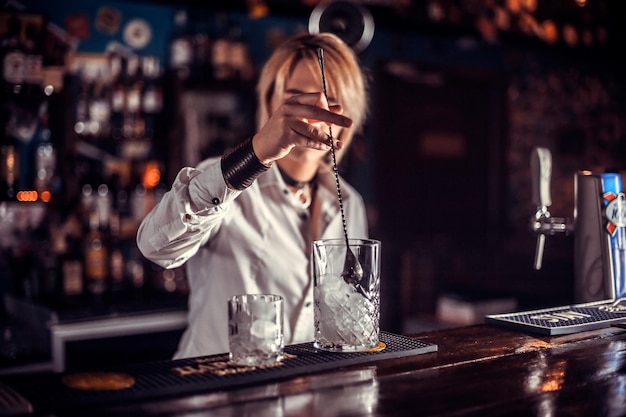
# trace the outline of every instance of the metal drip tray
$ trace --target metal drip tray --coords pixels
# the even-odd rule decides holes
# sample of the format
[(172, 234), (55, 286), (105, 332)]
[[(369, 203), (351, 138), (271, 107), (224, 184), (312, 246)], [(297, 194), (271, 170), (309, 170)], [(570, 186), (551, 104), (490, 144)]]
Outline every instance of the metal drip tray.
[(575, 333), (607, 327), (619, 322), (626, 322), (626, 300), (616, 300), (612, 299), (601, 301), (520, 312), (494, 315), (486, 315), (485, 322), (546, 335), (561, 335)]
[(30, 402), (37, 413), (45, 413), (107, 405), (108, 406), (129, 402), (153, 399), (240, 387), (351, 365), (362, 364), (437, 351), (437, 345), (426, 343), (410, 338), (381, 331), (379, 349), (367, 352), (341, 353), (321, 351), (313, 347), (312, 343), (285, 346), (286, 358), (277, 365), (261, 367), (240, 367), (228, 365), (228, 354), (215, 355), (188, 359), (142, 363), (113, 369), (106, 369), (106, 373), (115, 373), (133, 381), (128, 387), (114, 390), (80, 389), (69, 387), (66, 382), (68, 376), (77, 375), (71, 373), (39, 375), (35, 377), (26, 375), (6, 378), (2, 381)]

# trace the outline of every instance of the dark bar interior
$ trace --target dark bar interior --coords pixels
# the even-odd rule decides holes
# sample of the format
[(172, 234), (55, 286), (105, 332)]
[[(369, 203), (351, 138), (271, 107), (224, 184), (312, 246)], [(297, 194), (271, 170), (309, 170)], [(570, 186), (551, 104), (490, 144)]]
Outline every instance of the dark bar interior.
[[(620, 180), (626, 169), (626, 69), (620, 57), (626, 41), (626, 2), (606, 0), (251, 0), (224, 1), (122, 0), (5, 0), (0, 11), (0, 128), (0, 415), (198, 415), (343, 415), (368, 416), (433, 415), (623, 415), (626, 411), (624, 386), (622, 299), (626, 293), (626, 201)], [(196, 359), (172, 359), (188, 324), (188, 309), (193, 290), (185, 264), (167, 269), (144, 257), (137, 244), (138, 228), (176, 181), (180, 170), (222, 155), (257, 133), (257, 85), (263, 65), (284, 40), (311, 31), (335, 33), (353, 49), (368, 81), (368, 114), (336, 170), (363, 197), (369, 237), (381, 241), (380, 324), (382, 351), (357, 354), (322, 354), (306, 344), (286, 344), (284, 366), (224, 377), (225, 356), (209, 354)], [(131, 387), (103, 394), (74, 392), (62, 384), (66, 375), (94, 371), (133, 375)], [(172, 379), (172, 369), (204, 370), (187, 378)]]

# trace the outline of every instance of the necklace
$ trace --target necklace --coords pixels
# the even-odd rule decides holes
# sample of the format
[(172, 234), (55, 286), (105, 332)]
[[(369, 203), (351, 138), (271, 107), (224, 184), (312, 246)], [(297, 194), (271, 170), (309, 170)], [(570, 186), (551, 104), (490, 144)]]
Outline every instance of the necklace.
[(310, 181), (297, 181), (291, 177), (281, 169), (279, 167), (279, 171), (285, 183), (289, 186), (295, 188), (294, 196), (301, 204), (305, 209), (309, 208), (312, 202), (313, 196), (312, 190), (315, 184), (317, 177), (317, 173)]

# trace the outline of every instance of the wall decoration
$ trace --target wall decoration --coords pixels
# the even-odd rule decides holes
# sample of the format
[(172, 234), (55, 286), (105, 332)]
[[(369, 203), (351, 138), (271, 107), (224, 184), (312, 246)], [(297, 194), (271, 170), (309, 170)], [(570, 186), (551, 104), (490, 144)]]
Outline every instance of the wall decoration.
[(88, 14), (84, 13), (77, 13), (73, 14), (69, 14), (65, 17), (64, 22), (66, 31), (72, 36), (79, 39), (87, 39), (90, 35), (89, 18)]
[(134, 49), (141, 49), (148, 45), (152, 38), (152, 29), (148, 22), (142, 19), (137, 18), (132, 20), (125, 26), (123, 36), (125, 42)]
[(122, 18), (122, 13), (118, 10), (111, 7), (104, 6), (99, 8), (96, 15), (95, 24), (96, 29), (105, 34), (112, 35), (116, 33), (119, 29)]

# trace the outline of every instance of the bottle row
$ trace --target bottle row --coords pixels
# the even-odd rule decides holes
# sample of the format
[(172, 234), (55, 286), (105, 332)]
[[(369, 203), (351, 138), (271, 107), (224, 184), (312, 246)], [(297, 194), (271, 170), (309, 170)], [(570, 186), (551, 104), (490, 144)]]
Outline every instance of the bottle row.
[[(159, 199), (165, 188), (161, 181), (162, 171), (179, 161), (167, 153), (167, 132), (186, 129), (183, 121), (169, 127), (168, 93), (180, 100), (184, 91), (196, 91), (195, 86), (219, 81), (219, 91), (244, 83), (237, 91), (248, 91), (255, 72), (239, 27), (218, 17), (213, 28), (182, 12), (176, 14), (174, 29), (168, 44), (167, 73), (156, 56), (139, 56), (119, 45), (101, 53), (68, 53), (63, 57), (61, 82), (48, 87), (48, 62), (42, 53), (46, 31), (22, 18), (9, 16), (5, 33), (0, 34), (0, 59), (2, 67), (0, 98), (0, 269), (8, 272), (0, 281), (0, 293), (8, 292), (26, 299), (73, 303), (148, 292), (185, 293), (187, 284), (182, 270), (165, 270), (147, 261), (137, 250), (135, 239), (138, 224)], [(240, 112), (234, 111), (229, 95), (225, 105), (213, 96), (210, 107), (214, 113), (202, 113), (211, 131), (197, 139), (195, 157), (205, 157), (204, 152), (231, 142), (244, 124), (243, 110), (251, 124), (253, 119), (252, 105), (244, 104)], [(12, 218), (16, 212), (26, 213), (31, 206), (43, 207), (40, 221), (21, 225)]]
[(168, 44), (169, 52), (168, 67), (175, 71), (178, 77), (190, 85), (205, 84), (215, 82), (233, 81), (246, 83), (252, 80), (255, 76), (254, 64), (250, 56), (248, 42), (243, 38), (241, 27), (234, 22), (229, 20), (225, 14), (218, 13), (209, 17), (201, 14), (195, 16), (184, 10), (179, 10), (174, 14), (172, 35)]
[(0, 260), (9, 276), (3, 284), (7, 285), (6, 292), (17, 298), (31, 301), (57, 309), (93, 306), (99, 304), (113, 305), (130, 301), (146, 300), (158, 296), (185, 296), (188, 292), (186, 277), (182, 269), (169, 270), (160, 268), (149, 262), (138, 253), (132, 239), (113, 240), (99, 233), (89, 233), (84, 240), (71, 238), (62, 244), (65, 252), (59, 253), (45, 249), (41, 244), (27, 249), (22, 247), (20, 253), (0, 254), (7, 258)]
[[(8, 292), (18, 297), (55, 305), (66, 304), (92, 304), (96, 302), (109, 302), (151, 292), (185, 294), (187, 290), (185, 277), (182, 270), (165, 270), (147, 261), (137, 249), (135, 237), (138, 224), (145, 215), (158, 201), (166, 189), (160, 184), (152, 184), (150, 178), (156, 177), (148, 166), (146, 176), (133, 187), (116, 174), (107, 178), (89, 178), (83, 181), (80, 199), (69, 211), (51, 209), (50, 205), (3, 202), (5, 208), (0, 208), (0, 223), (6, 229), (10, 223), (14, 228), (7, 233), (10, 238), (0, 242), (0, 260), (8, 274)], [(29, 220), (19, 220), (30, 211), (34, 213)]]
[[(158, 71), (158, 63), (150, 57), (127, 60), (114, 55), (110, 60), (120, 67), (119, 73), (130, 73), (122, 69), (142, 62), (144, 70), (130, 81), (128, 77), (122, 76), (115, 78), (116, 83), (104, 82), (99, 75), (92, 78), (94, 66), (83, 66), (80, 77), (69, 76), (65, 88), (76, 88), (77, 95), (60, 94), (52, 90), (49, 95), (43, 87), (37, 92), (33, 90), (27, 95), (21, 89), (19, 93), (0, 94), (0, 201), (36, 201), (49, 202), (54, 194), (66, 184), (69, 169), (57, 166), (59, 156), (69, 157), (63, 163), (73, 163), (75, 159), (85, 155), (97, 162), (106, 159), (117, 160), (124, 164), (130, 161), (141, 163), (153, 157), (153, 140), (158, 131), (163, 132), (158, 121), (162, 106), (161, 90), (153, 82)], [(67, 127), (68, 109), (73, 123), (71, 127)]]
[(24, 20), (14, 14), (7, 17), (5, 34), (0, 39), (0, 54), (2, 69), (2, 93), (7, 94), (30, 94), (32, 90), (36, 91), (40, 89), (43, 81), (43, 63), (44, 59), (43, 48), (43, 34), (41, 26), (32, 21)]
[(99, 146), (113, 155), (131, 159), (144, 159), (150, 155), (154, 139), (159, 133), (159, 117), (163, 109), (163, 78), (159, 60), (152, 56), (139, 56), (129, 53), (111, 52), (98, 58), (75, 56), (70, 81), (74, 96), (73, 132), (81, 139)]
[(23, 101), (5, 100), (0, 103), (0, 171), (0, 201), (35, 201), (50, 202), (54, 189), (59, 187), (59, 179), (56, 173), (58, 150), (55, 143), (54, 132), (49, 123), (50, 115), (48, 108), (49, 102), (43, 99), (34, 101)]

